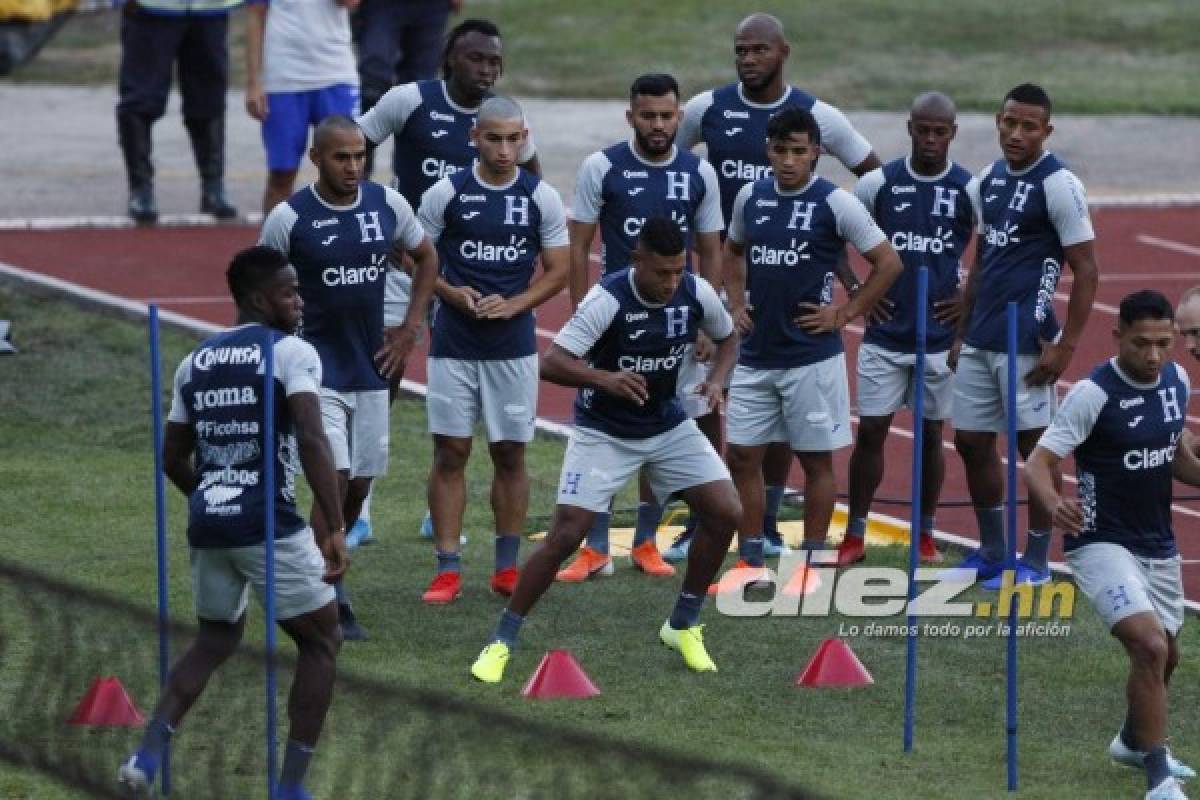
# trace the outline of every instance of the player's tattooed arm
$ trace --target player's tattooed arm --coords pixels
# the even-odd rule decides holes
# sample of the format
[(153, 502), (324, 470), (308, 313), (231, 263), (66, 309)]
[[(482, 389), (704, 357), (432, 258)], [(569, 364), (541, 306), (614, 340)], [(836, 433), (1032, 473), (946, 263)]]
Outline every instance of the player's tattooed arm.
[(168, 478), (185, 496), (190, 496), (199, 483), (193, 464), (192, 457), (195, 446), (195, 436), (192, 427), (188, 424), (168, 421), (165, 426), (163, 445), (163, 469)]
[(623, 399), (640, 406), (648, 400), (648, 388), (644, 377), (637, 373), (621, 371), (608, 371), (596, 369), (588, 365), (584, 360), (557, 344), (553, 344), (540, 359), (540, 377), (552, 383), (573, 388), (593, 388)]

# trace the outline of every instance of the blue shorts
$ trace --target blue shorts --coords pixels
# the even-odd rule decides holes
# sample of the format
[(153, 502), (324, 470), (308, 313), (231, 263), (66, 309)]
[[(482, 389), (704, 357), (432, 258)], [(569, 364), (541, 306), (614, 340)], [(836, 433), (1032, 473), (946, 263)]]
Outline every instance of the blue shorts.
[(308, 145), (309, 126), (314, 127), (329, 115), (340, 114), (355, 118), (359, 97), (359, 87), (347, 84), (338, 84), (320, 89), (297, 92), (267, 93), (268, 114), (262, 125), (262, 136), (267, 155), (267, 166), (270, 171), (293, 171), (297, 169)]

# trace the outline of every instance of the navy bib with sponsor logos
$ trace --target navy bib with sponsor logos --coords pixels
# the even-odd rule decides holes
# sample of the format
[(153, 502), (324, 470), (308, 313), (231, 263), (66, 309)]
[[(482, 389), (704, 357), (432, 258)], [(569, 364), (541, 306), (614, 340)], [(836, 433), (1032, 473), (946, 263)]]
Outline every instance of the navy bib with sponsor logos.
[(781, 102), (768, 107), (746, 104), (739, 91), (737, 82), (712, 90), (713, 103), (705, 112), (701, 121), (701, 135), (707, 149), (707, 158), (717, 172), (721, 195), (723, 219), (728, 223), (736, 195), (745, 184), (772, 176), (767, 156), (766, 133), (767, 123), (774, 114), (787, 107), (797, 107), (811, 111), (816, 101), (815, 97), (795, 87), (789, 87), (787, 97)]
[[(541, 211), (533, 197), (541, 179), (519, 167), (517, 176), (508, 188), (499, 189), (481, 184), (470, 169), (450, 177), (456, 193), (446, 206), (443, 218), (445, 227), (438, 241), (443, 277), (451, 286), (472, 286), (483, 296), (497, 294), (510, 298), (526, 290), (530, 284), (538, 255), (541, 251)], [(469, 360), (519, 358), (536, 353), (535, 320), (533, 310), (508, 320), (480, 320), (464, 314), (449, 304), (439, 303), (434, 319), (430, 356)]]
[(979, 186), (983, 232), (977, 245), (981, 248), (980, 273), (965, 342), (979, 349), (1006, 352), (1006, 307), (1011, 300), (1019, 304), (1018, 352), (1025, 354), (1040, 353), (1039, 339), (1053, 340), (1059, 331), (1052, 300), (1063, 268), (1064, 250), (1048, 213), (1044, 180), (1064, 167), (1054, 155), (1047, 153), (1038, 163), (1021, 176), (1011, 174), (1004, 159), (997, 160), (984, 176)]
[(675, 158), (669, 164), (651, 165), (635, 156), (630, 143), (621, 143), (603, 150), (611, 165), (603, 180), (600, 225), (602, 241), (603, 270), (606, 274), (629, 267), (637, 238), (646, 219), (653, 216), (672, 218), (684, 234), (687, 247), (687, 268), (691, 271), (696, 214), (706, 191), (706, 185), (699, 169), (702, 160), (691, 153), (677, 149)]
[[(251, 546), (263, 542), (265, 500), (263, 428), (263, 349), (269, 330), (262, 325), (246, 325), (209, 338), (192, 353), (190, 375), (180, 392), (195, 439), (195, 469), (199, 483), (189, 498), (188, 540), (190, 545), (198, 548)], [(276, 458), (275, 481), (275, 538), (290, 536), (306, 527), (295, 506), (295, 476), (300, 462), (283, 385), (276, 379), (274, 403), (275, 440), (268, 455)], [(272, 346), (285, 336), (281, 332), (270, 330)]]
[(688, 346), (695, 342), (704, 314), (703, 307), (697, 295), (696, 278), (686, 273), (671, 300), (660, 306), (646, 305), (634, 292), (630, 270), (626, 269), (603, 277), (599, 285), (616, 299), (619, 308), (610, 325), (587, 356), (589, 363), (598, 370), (636, 372), (646, 379), (649, 399), (641, 406), (598, 390), (587, 388), (579, 390), (575, 403), (575, 423), (582, 427), (595, 429), (615, 437), (637, 439), (648, 438), (670, 430), (687, 418), (677, 395), (677, 378), (684, 359), (690, 357)]
[(447, 99), (443, 82), (439, 80), (416, 81), (423, 102), (408, 117), (403, 127), (395, 136), (395, 146), (399, 155), (395, 160), (396, 188), (415, 210), (419, 208), (422, 195), (438, 180), (469, 168), (477, 158), (478, 150), (470, 140), (470, 133), (476, 123), (477, 111), (465, 111), (454, 106)]
[(815, 363), (844, 352), (840, 332), (810, 335), (792, 321), (800, 312), (800, 303), (829, 304), (833, 301), (834, 269), (846, 245), (837, 232), (837, 220), (826, 199), (838, 187), (818, 176), (801, 193), (781, 196), (772, 178), (755, 182), (742, 210), (748, 299), (752, 307), (753, 331), (742, 339), (738, 364), (759, 369), (785, 369)]
[(1064, 548), (1069, 551), (1095, 541), (1120, 544), (1138, 556), (1167, 559), (1177, 553), (1170, 508), (1173, 494), (1172, 462), (1184, 427), (1188, 398), (1188, 387), (1179, 377), (1177, 365), (1169, 361), (1164, 367), (1157, 387), (1139, 388), (1128, 383), (1109, 362), (1096, 368), (1089, 377), (1107, 394), (1107, 400), (1088, 437), (1075, 451), (1079, 495), (1085, 518), (1084, 532), (1078, 537), (1064, 537)]
[(372, 359), (383, 343), (383, 302), (386, 272), (398, 222), (396, 214), (386, 200), (383, 186), (363, 181), (359, 202), (351, 209), (334, 209), (322, 202), (311, 187), (300, 190), (287, 201), (298, 216), (290, 232), (289, 261), (297, 270), (299, 289), (304, 304), (301, 336), (313, 345), (320, 356), (324, 373), (323, 385), (340, 391), (385, 390), (388, 384), (379, 374)]
[(962, 254), (970, 239), (973, 227), (973, 214), (967, 190), (971, 177), (969, 172), (957, 164), (951, 164), (946, 174), (936, 179), (919, 179), (910, 172), (905, 158), (887, 163), (883, 168), (884, 182), (877, 193), (872, 215), (902, 259), (905, 269), (886, 294), (894, 304), (893, 318), (886, 322), (868, 325), (864, 340), (892, 351), (910, 353), (915, 352), (917, 274), (922, 265), (929, 270), (927, 317), (927, 350), (932, 353), (948, 350), (953, 341), (956, 328), (938, 322), (934, 315), (934, 303), (955, 296), (958, 289)]

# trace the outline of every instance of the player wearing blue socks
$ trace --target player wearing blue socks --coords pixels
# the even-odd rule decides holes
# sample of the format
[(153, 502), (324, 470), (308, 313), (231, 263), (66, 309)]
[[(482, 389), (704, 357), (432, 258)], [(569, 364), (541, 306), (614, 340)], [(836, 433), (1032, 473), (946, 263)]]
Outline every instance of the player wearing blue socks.
[[(127, 797), (149, 797), (169, 741), (215, 671), (234, 653), (242, 637), (250, 587), (261, 600), (264, 590), (263, 506), (275, 503), (275, 596), (279, 625), (298, 645), (297, 667), (289, 701), (290, 724), (278, 798), (305, 798), (302, 784), (332, 698), (336, 655), (341, 642), (334, 591), (329, 584), (343, 575), (348, 565), (337, 475), (322, 423), (318, 398), (323, 368), (315, 348), (292, 334), (300, 323), (302, 306), (296, 273), (282, 253), (261, 245), (236, 254), (226, 276), (238, 309), (237, 327), (208, 339), (182, 362), (175, 374), (172, 406), (164, 434), (163, 459), (165, 475), (189, 500), (188, 536), (198, 629), (196, 639), (174, 666), (137, 750), (118, 771), (118, 781)], [(262, 441), (262, 344), (274, 341), (275, 442)], [(317, 531), (307, 526), (295, 507), (295, 474), (301, 466), (327, 526)], [(261, 477), (265, 457), (277, 458), (275, 496), (266, 498)]]

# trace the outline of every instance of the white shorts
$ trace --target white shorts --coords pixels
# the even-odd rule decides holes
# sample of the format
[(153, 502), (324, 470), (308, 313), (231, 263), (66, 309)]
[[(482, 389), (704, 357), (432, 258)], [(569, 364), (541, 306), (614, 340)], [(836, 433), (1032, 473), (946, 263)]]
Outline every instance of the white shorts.
[(1077, 584), (1110, 630), (1120, 621), (1134, 614), (1149, 612), (1156, 614), (1168, 635), (1176, 636), (1183, 625), (1185, 609), (1180, 556), (1163, 559), (1154, 559), (1137, 556), (1121, 545), (1107, 542), (1095, 542), (1067, 552), (1066, 560), (1073, 572)]
[[(248, 590), (252, 585), (261, 604), (265, 602), (265, 544), (232, 548), (190, 548), (190, 560), (195, 610), (199, 619), (235, 623), (245, 611), (248, 601)], [(325, 568), (324, 558), (316, 544), (312, 529), (307, 527), (296, 534), (275, 540), (275, 606), (277, 619), (286, 620), (317, 610), (334, 601), (334, 588), (322, 580)]]
[[(954, 397), (953, 424), (956, 430), (1004, 433), (1007, 429), (1007, 401), (1008, 395), (1007, 354), (976, 349), (965, 344), (961, 350), (954, 378)], [(1054, 386), (1030, 387), (1025, 384), (1024, 377), (1038, 362), (1040, 356), (1031, 354), (1019, 354), (1017, 358), (1017, 431), (1044, 429), (1050, 424), (1058, 405)]]
[[(864, 343), (859, 347), (857, 365), (857, 401), (859, 415), (866, 417), (884, 417), (892, 414), (903, 406), (912, 407), (914, 398), (916, 354), (893, 351), (871, 343)], [(949, 369), (946, 352), (926, 354), (924, 382), (924, 418), (930, 420), (943, 420), (950, 417), (953, 404), (953, 372)]]
[(462, 438), (472, 437), (477, 421), (482, 417), (489, 442), (512, 441), (527, 443), (532, 440), (535, 430), (538, 383), (538, 356), (500, 360), (466, 360), (430, 357), (427, 361), (428, 388), (426, 398), (429, 433)]
[(387, 390), (344, 392), (323, 388), (319, 391), (321, 411), (325, 432), (330, 444), (336, 469), (349, 472), (350, 477), (380, 477), (387, 472), (389, 439), (389, 394)]
[(686, 420), (673, 429), (646, 439), (617, 438), (589, 428), (574, 427), (566, 450), (560, 475), (557, 503), (599, 512), (607, 511), (615, 495), (642, 467), (658, 500), (663, 503), (672, 493), (716, 481), (731, 480), (725, 464), (692, 420)]
[(407, 313), (411, 295), (412, 277), (405, 272), (390, 265), (386, 271), (383, 327), (393, 327), (402, 324)]
[(852, 441), (849, 408), (849, 395), (844, 352), (822, 361), (803, 366), (785, 369), (756, 369), (738, 365), (734, 371), (726, 410), (727, 440), (731, 445), (754, 446), (781, 441), (787, 441), (795, 452), (824, 452), (848, 446)]

